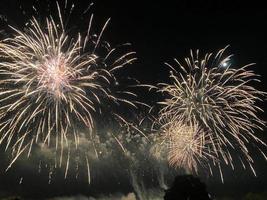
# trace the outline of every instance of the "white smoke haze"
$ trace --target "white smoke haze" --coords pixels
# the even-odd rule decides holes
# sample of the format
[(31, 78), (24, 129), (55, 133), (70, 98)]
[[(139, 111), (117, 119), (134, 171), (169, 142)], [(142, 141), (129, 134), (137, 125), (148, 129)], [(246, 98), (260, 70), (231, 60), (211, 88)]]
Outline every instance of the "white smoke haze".
[(120, 194), (116, 194), (107, 196), (97, 197), (98, 198), (92, 197), (87, 197), (82, 195), (66, 197), (58, 197), (46, 199), (47, 200), (136, 200), (135, 194), (134, 193), (130, 193), (126, 195)]
[[(68, 179), (72, 180), (76, 179), (77, 183), (81, 181), (86, 181), (88, 176), (84, 156), (86, 154), (90, 164), (90, 179), (92, 184), (96, 179), (100, 185), (110, 178), (116, 184), (122, 180), (125, 184), (131, 186), (134, 193), (125, 194), (115, 192), (120, 191), (120, 185), (117, 185), (117, 189), (112, 188), (111, 195), (101, 195), (94, 197), (80, 195), (66, 196), (60, 197), (60, 196), (47, 199), (48, 200), (137, 200), (154, 200), (163, 199), (164, 191), (171, 184), (174, 171), (172, 171), (164, 160), (156, 158), (155, 153), (152, 149), (153, 143), (142, 136), (126, 133), (116, 133), (114, 130), (114, 133), (107, 132), (103, 141), (97, 136), (93, 138), (95, 140), (87, 140), (85, 132), (80, 132), (79, 136), (79, 145), (77, 149), (74, 147), (70, 148), (70, 154), (76, 156), (70, 156), (68, 174), (65, 176), (68, 155), (65, 151), (62, 157), (62, 167), (56, 166), (55, 163), (59, 163), (59, 157), (56, 149), (40, 143), (34, 147), (34, 150), (28, 159), (26, 156), (20, 158), (17, 163), (20, 168), (38, 172), (42, 177), (48, 175), (43, 181), (53, 185), (58, 180), (63, 180)], [(123, 145), (124, 151), (113, 136), (114, 134), (118, 138)], [(28, 178), (22, 176), (20, 183), (27, 183)], [(74, 144), (70, 139), (69, 144)], [(54, 142), (54, 138), (52, 138), (51, 142)]]
[[(106, 196), (92, 197), (83, 196), (83, 195), (74, 196), (58, 197), (46, 199), (47, 200), (137, 200), (136, 195), (133, 193), (128, 193), (127, 195), (119, 194), (115, 194)], [(149, 189), (142, 195), (143, 197), (139, 200), (162, 200), (163, 198), (164, 193), (161, 190), (157, 189)]]

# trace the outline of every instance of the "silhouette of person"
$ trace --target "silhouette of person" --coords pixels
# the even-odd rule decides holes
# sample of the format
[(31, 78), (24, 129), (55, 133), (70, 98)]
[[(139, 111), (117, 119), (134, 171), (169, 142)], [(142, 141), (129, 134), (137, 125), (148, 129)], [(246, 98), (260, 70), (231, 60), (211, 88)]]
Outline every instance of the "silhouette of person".
[(175, 179), (171, 188), (165, 191), (164, 200), (211, 200), (211, 199), (206, 189), (206, 185), (202, 182), (201, 183), (200, 179), (191, 175), (184, 175), (180, 176), (177, 176)]

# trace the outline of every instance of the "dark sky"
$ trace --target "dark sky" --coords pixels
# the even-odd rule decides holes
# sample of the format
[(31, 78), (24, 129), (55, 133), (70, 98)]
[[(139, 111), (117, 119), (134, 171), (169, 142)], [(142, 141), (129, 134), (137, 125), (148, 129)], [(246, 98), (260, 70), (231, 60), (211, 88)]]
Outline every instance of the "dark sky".
[[(181, 60), (188, 55), (190, 49), (200, 49), (201, 52), (205, 53), (219, 50), (229, 44), (230, 46), (228, 52), (235, 55), (233, 59), (236, 64), (241, 66), (252, 62), (258, 63), (255, 67), (255, 71), (262, 76), (263, 85), (260, 85), (261, 89), (266, 91), (267, 79), (267, 7), (262, 4), (257, 4), (255, 0), (248, 3), (241, 1), (220, 1), (210, 0), (206, 1), (202, 0), (196, 1), (189, 0), (161, 1), (146, 1), (100, 0), (96, 0), (92, 9), (95, 16), (94, 24), (102, 24), (110, 17), (111, 21), (103, 37), (113, 44), (118, 44), (128, 42), (132, 43), (132, 49), (137, 52), (138, 61), (130, 68), (131, 75), (146, 83), (156, 83), (167, 79), (168, 73), (163, 63), (174, 58)], [(11, 191), (15, 183), (17, 193), (23, 192), (28, 195), (47, 193), (58, 195), (69, 193), (70, 194), (88, 193), (88, 185), (84, 182), (75, 183), (75, 180), (66, 180), (61, 179), (48, 186), (46, 178), (31, 172), (30, 169), (24, 170), (19, 168), (18, 172), (26, 174), (36, 178), (29, 178), (24, 187), (18, 185), (19, 176), (16, 172), (0, 175), (0, 195), (6, 191)], [(219, 188), (224, 187), (227, 192), (234, 193), (235, 189), (242, 192), (243, 188), (253, 191), (262, 191), (266, 190), (267, 170), (266, 162), (262, 158), (256, 159), (256, 167), (260, 173), (257, 179), (253, 177), (251, 173), (241, 172), (227, 172), (229, 178), (223, 187), (218, 180), (209, 180), (212, 191), (224, 193)], [(4, 16), (10, 24), (17, 26), (21, 26), (25, 20), (20, 9), (20, 5), (28, 11), (32, 5), (33, 0), (0, 0), (0, 15)], [(75, 1), (77, 8), (76, 12), (77, 16), (86, 8), (90, 1), (82, 1)], [(110, 182), (106, 181), (105, 183), (97, 183), (104, 187), (110, 187)], [(131, 189), (127, 185), (121, 191), (126, 192)], [(34, 187), (31, 192), (27, 192), (33, 183)], [(54, 1), (50, 0), (45, 2), (49, 2), (54, 6)], [(43, 3), (41, 7), (44, 7), (50, 3)], [(77, 25), (82, 23), (78, 17)], [(102, 188), (96, 184), (96, 188)], [(63, 191), (61, 185), (65, 188)]]
[[(253, 62), (257, 62), (256, 71), (264, 76), (267, 57), (266, 35), (267, 35), (266, 23), (267, 8), (262, 4), (258, 4), (253, 1), (246, 3), (242, 1), (186, 1), (188, 0), (144, 2), (142, 1), (95, 1), (92, 10), (95, 15), (95, 23), (100, 26), (109, 18), (112, 18), (104, 37), (113, 44), (119, 44), (127, 42), (132, 43), (132, 49), (137, 52), (138, 61), (134, 66), (134, 70), (140, 78), (149, 81), (157, 81), (162, 78), (162, 70), (166, 71), (163, 65), (164, 62), (170, 61), (174, 58), (181, 60), (188, 55), (190, 49), (200, 49), (203, 53), (216, 51), (230, 44), (229, 53), (236, 54), (237, 64), (241, 65)], [(29, 12), (31, 6), (35, 0), (24, 1), (18, 0), (1, 0), (1, 13), (7, 16), (10, 23), (14, 25), (21, 24), (23, 17), (18, 5), (19, 4)], [(91, 1), (84, 0), (80, 1), (74, 1), (76, 5), (76, 15), (80, 15), (79, 10), (84, 10)], [(49, 3), (38, 4), (43, 10)], [(75, 18), (77, 24), (81, 23), (80, 18)], [(54, 2), (54, 0), (45, 0), (39, 2)], [(55, 3), (50, 3), (53, 8)]]

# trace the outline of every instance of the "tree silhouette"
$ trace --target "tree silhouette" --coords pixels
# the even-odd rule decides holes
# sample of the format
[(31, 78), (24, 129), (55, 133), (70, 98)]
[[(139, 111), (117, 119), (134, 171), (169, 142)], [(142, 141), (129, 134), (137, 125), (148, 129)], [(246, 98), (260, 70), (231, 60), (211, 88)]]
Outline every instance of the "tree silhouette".
[(180, 176), (177, 176), (175, 179), (171, 188), (165, 191), (164, 200), (211, 200), (211, 199), (206, 189), (206, 185), (202, 182), (201, 183), (200, 179), (191, 175), (184, 175)]

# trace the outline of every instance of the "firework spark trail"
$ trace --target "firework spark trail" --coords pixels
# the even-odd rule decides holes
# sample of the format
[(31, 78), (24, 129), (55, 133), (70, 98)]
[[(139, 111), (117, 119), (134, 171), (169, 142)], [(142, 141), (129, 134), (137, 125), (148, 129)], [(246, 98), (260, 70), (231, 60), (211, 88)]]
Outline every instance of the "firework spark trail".
[[(267, 93), (260, 91), (253, 87), (252, 82), (258, 81), (258, 75), (248, 68), (253, 64), (251, 64), (238, 68), (234, 68), (227, 64), (232, 56), (224, 57), (225, 48), (214, 54), (206, 54), (204, 58), (200, 58), (198, 50), (195, 55), (191, 50), (190, 58), (185, 58), (185, 65), (174, 59), (178, 68), (169, 64), (171, 84), (159, 84), (159, 91), (167, 95), (166, 99), (160, 103), (163, 107), (160, 112), (160, 117), (159, 121), (169, 127), (165, 135), (172, 144), (170, 151), (170, 163), (174, 165), (182, 165), (182, 158), (187, 159), (187, 164), (189, 169), (196, 169), (197, 167), (195, 160), (198, 157), (203, 158), (203, 152), (198, 155), (192, 156), (193, 153), (200, 152), (204, 149), (209, 149), (213, 162), (217, 164), (221, 170), (220, 164), (214, 160), (222, 160), (225, 164), (229, 165), (234, 169), (233, 159), (231, 155), (230, 149), (234, 149), (240, 151), (244, 160), (247, 162), (254, 174), (253, 163), (253, 159), (248, 150), (248, 143), (255, 142), (261, 153), (266, 157), (260, 146), (265, 146), (267, 145), (254, 134), (257, 129), (262, 130), (266, 123), (257, 116), (257, 112), (264, 111), (255, 103), (261, 100)], [(183, 142), (184, 146), (190, 149), (192, 155), (186, 151), (177, 151), (177, 143)], [(202, 130), (200, 132), (194, 130)], [(163, 124), (163, 130), (165, 129)]]
[[(120, 105), (122, 103), (135, 107), (135, 103), (125, 98), (120, 98), (115, 95), (111, 89), (117, 81), (115, 74), (116, 71), (135, 60), (134, 56), (135, 52), (128, 52), (117, 55), (117, 48), (112, 49), (108, 43), (101, 40), (102, 35), (109, 21), (108, 19), (98, 35), (93, 34), (91, 28), (93, 17), (91, 14), (88, 30), (85, 36), (79, 33), (74, 37), (69, 36), (65, 29), (64, 19), (60, 7), (57, 2), (59, 23), (56, 19), (51, 16), (47, 19), (44, 26), (34, 16), (29, 22), (23, 31), (12, 27), (14, 37), (7, 38), (0, 42), (0, 75), (1, 79), (0, 84), (0, 144), (5, 144), (7, 149), (11, 148), (14, 153), (13, 158), (8, 168), (11, 167), (18, 157), (28, 148), (28, 156), (32, 149), (32, 145), (41, 143), (45, 145), (54, 147), (61, 152), (59, 164), (61, 167), (64, 147), (70, 148), (69, 140), (75, 140), (76, 148), (79, 144), (79, 137), (78, 130), (82, 127), (88, 129), (88, 138), (90, 140), (94, 126), (94, 113), (102, 113), (98, 108), (105, 100), (105, 103)], [(134, 96), (132, 92), (124, 91), (129, 96)], [(67, 175), (68, 164), (67, 162), (65, 175)], [(116, 112), (115, 115), (119, 116)]]

